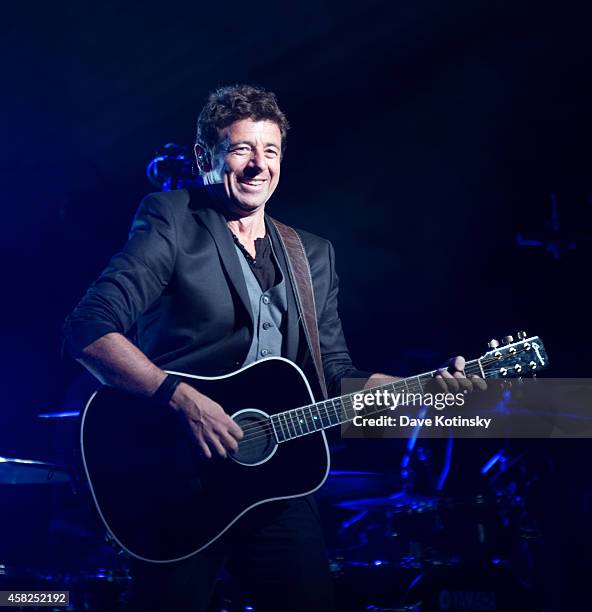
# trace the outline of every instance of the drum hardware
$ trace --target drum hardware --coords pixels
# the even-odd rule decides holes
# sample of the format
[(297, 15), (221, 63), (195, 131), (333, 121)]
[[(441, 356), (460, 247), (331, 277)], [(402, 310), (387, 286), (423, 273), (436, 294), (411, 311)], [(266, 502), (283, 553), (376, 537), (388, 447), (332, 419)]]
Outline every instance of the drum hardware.
[(174, 143), (167, 143), (162, 148), (157, 150), (154, 157), (147, 166), (146, 173), (148, 180), (156, 187), (164, 191), (168, 191), (174, 189), (181, 189), (190, 186), (199, 182), (195, 175), (194, 166), (194, 157), (193, 152), (190, 147), (186, 146), (178, 145)]
[[(11, 457), (0, 457), (0, 486), (3, 492), (4, 516), (2, 527), (7, 529), (0, 539), (5, 557), (0, 564), (0, 590), (70, 590), (70, 606), (59, 611), (116, 612), (123, 609), (121, 602), (131, 579), (126, 564), (119, 562), (111, 550), (100, 548), (102, 533), (96, 533), (80, 518), (81, 503), (74, 491), (75, 470), (58, 463)], [(35, 527), (39, 532), (31, 531), (20, 508), (21, 503), (25, 509), (37, 503)], [(38, 415), (42, 418), (55, 418), (55, 415)], [(40, 518), (46, 521), (41, 526)]]
[[(375, 610), (401, 610), (423, 612), (427, 610), (460, 609), (465, 605), (467, 610), (488, 609), (513, 610), (512, 604), (518, 602), (526, 610), (531, 610), (529, 596), (516, 580), (518, 566), (513, 557), (512, 547), (516, 540), (536, 539), (537, 534), (527, 528), (522, 536), (519, 528), (525, 513), (524, 495), (527, 489), (509, 475), (516, 471), (527, 479), (522, 468), (524, 456), (520, 452), (511, 456), (506, 448), (482, 464), (483, 468), (475, 473), (477, 492), (471, 495), (421, 495), (415, 493), (410, 479), (407, 488), (388, 495), (372, 497), (352, 496), (334, 503), (336, 511), (349, 513), (338, 524), (338, 542), (333, 551), (331, 569), (339, 589), (344, 589), (347, 595), (343, 609), (348, 611)], [(429, 453), (420, 461), (416, 445), (402, 467), (407, 468), (414, 459), (419, 469), (431, 471), (432, 459)], [(352, 592), (352, 583), (357, 583), (357, 592)]]
[(7, 485), (30, 484), (58, 484), (69, 483), (72, 481), (70, 471), (64, 466), (51, 464), (46, 462), (26, 459), (0, 457), (0, 485)]
[(317, 498), (321, 501), (333, 502), (355, 497), (373, 495), (379, 495), (384, 494), (391, 490), (399, 484), (399, 478), (394, 475), (382, 472), (343, 470), (330, 470), (328, 477), (324, 484), (316, 494)]

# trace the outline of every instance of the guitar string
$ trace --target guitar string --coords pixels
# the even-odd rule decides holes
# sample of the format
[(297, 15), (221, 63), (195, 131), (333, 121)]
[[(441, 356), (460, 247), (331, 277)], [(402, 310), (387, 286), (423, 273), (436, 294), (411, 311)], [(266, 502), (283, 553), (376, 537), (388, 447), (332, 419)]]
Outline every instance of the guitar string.
[[(298, 425), (302, 432), (293, 436), (285, 437), (283, 441), (286, 441), (335, 426), (348, 421), (348, 419), (344, 421), (339, 420), (335, 423), (331, 423), (331, 418), (336, 418), (341, 419), (344, 413), (349, 418), (346, 409), (352, 410), (351, 406), (348, 407), (341, 398), (333, 398), (319, 403), (288, 410), (273, 416), (284, 415), (293, 411), (310, 409), (321, 404), (331, 403), (330, 407), (324, 406), (326, 417), (330, 424), (319, 429), (314, 428), (315, 420), (309, 418), (304, 414), (304, 421), (296, 415), (297, 420), (295, 424), (292, 416), (289, 417), (291, 422), (289, 424), (286, 417), (286, 427), (290, 435), (290, 425), (292, 431), (297, 432), (296, 426)], [(245, 427), (242, 432), (248, 432), (240, 443), (243, 448), (247, 447), (251, 443), (255, 443), (260, 439), (268, 437), (270, 432), (273, 433), (275, 428), (270, 418), (263, 423), (257, 423)], [(471, 362), (465, 367), (465, 371), (470, 374), (477, 373), (481, 373), (477, 360)], [(491, 358), (489, 359), (483, 359), (481, 363), (484, 372), (490, 364), (499, 362), (499, 358)], [(432, 376), (434, 372), (425, 374), (410, 378), (415, 378), (419, 379), (424, 376)], [(335, 400), (339, 400), (344, 409), (334, 405)], [(410, 379), (403, 379), (390, 384), (399, 383)], [(349, 396), (344, 396), (344, 399), (350, 402)], [(280, 421), (280, 427), (283, 435), (283, 428)], [(301, 426), (306, 425), (307, 431)], [(527, 351), (525, 348), (519, 352)], [(323, 420), (321, 417), (321, 425)]]
[[(304, 415), (304, 421), (297, 416), (298, 420), (296, 424), (291, 416), (291, 430), (296, 433), (293, 435), (286, 419), (286, 426), (289, 436), (285, 436), (283, 428), (280, 421), (281, 431), (285, 438), (281, 442), (286, 441), (335, 426), (352, 420), (353, 413), (348, 414), (348, 410), (352, 411), (352, 406), (342, 402), (341, 408), (334, 407), (330, 412), (325, 406), (326, 417), (330, 424), (325, 426), (321, 417), (322, 428), (317, 429), (315, 425), (316, 422), (314, 417), (311, 419)], [(270, 433), (274, 432), (275, 428), (271, 419), (262, 424), (258, 424), (249, 430), (248, 436), (240, 443), (243, 448), (250, 446), (253, 443), (257, 443), (260, 438), (268, 438)], [(377, 414), (385, 410), (382, 408), (366, 414), (368, 415)], [(337, 422), (333, 423), (330, 419), (337, 418)], [(297, 424), (302, 433), (297, 433)], [(306, 427), (306, 431), (304, 430), (303, 423)]]
[[(322, 428), (315, 427), (318, 422), (314, 417), (310, 419), (311, 413), (307, 416), (303, 413), (304, 420), (296, 415), (297, 420), (296, 423), (291, 415), (289, 421), (285, 417), (286, 427), (289, 436), (286, 436), (281, 421), (278, 421), (284, 439), (280, 442), (286, 441), (335, 426), (351, 420), (355, 412), (351, 412), (352, 410), (351, 399), (346, 402), (342, 402), (340, 408), (332, 406), (332, 410), (328, 410), (325, 406), (325, 417), (328, 422), (328, 426), (324, 424), (319, 412)], [(269, 418), (265, 423), (255, 425), (249, 429), (245, 438), (240, 444), (243, 449), (247, 448), (257, 443), (262, 439), (266, 439), (277, 429)], [(367, 416), (381, 412), (385, 409), (379, 409), (365, 415)], [(333, 417), (337, 419), (334, 423), (332, 421)], [(302, 433), (297, 433), (299, 428)]]
[[(288, 413), (298, 410), (308, 410), (321, 404), (332, 403), (328, 410), (327, 406), (323, 406), (324, 409), (330, 424), (327, 428), (328, 428), (339, 423), (332, 424), (330, 420), (330, 417), (338, 416), (338, 412), (339, 408), (334, 405), (335, 400), (343, 401), (341, 398), (332, 398), (318, 403), (295, 408), (273, 415), (274, 416), (286, 415)], [(263, 423), (256, 423), (244, 427), (242, 431), (252, 433), (259, 429), (263, 429), (267, 430), (271, 429), (273, 426), (270, 419)], [(470, 375), (481, 373), (477, 360), (468, 363), (464, 371)], [(399, 380), (388, 384), (397, 384), (416, 378), (418, 379), (423, 378), (429, 379), (437, 371), (433, 371), (413, 377)], [(488, 360), (483, 359), (482, 365), (488, 366), (490, 363), (499, 362), (497, 358)], [(315, 421), (314, 418), (311, 420), (305, 417), (306, 425), (314, 425)], [(292, 428), (296, 432), (296, 427), (292, 417), (290, 414)], [(297, 419), (296, 423), (300, 423), (303, 420), (297, 415), (295, 415)], [(306, 433), (312, 433), (309, 428), (309, 432), (304, 432), (293, 437), (298, 437)], [(349, 396), (343, 396), (344, 399), (349, 399)], [(285, 425), (288, 425), (287, 420)], [(369, 388), (366, 392), (371, 390)], [(280, 421), (280, 427), (282, 425)]]
[[(310, 409), (317, 406), (319, 404), (331, 403), (330, 409), (324, 406), (327, 416), (336, 416), (338, 409), (334, 405), (335, 400), (349, 399), (349, 395), (346, 395), (341, 397), (329, 399), (313, 404), (291, 409), (272, 416), (278, 416), (297, 410), (303, 410)], [(252, 432), (262, 427), (268, 428), (272, 426), (269, 419), (265, 424), (255, 423), (244, 427), (242, 432)], [(471, 375), (475, 373), (480, 373), (480, 369), (476, 364), (470, 363), (464, 370)], [(419, 378), (424, 377), (428, 380), (433, 376), (433, 373), (426, 373), (413, 378)], [(393, 385), (401, 383), (408, 379), (402, 379), (388, 383)], [(307, 420), (307, 424), (314, 424), (314, 420)], [(473, 366), (474, 372), (470, 371)], [(300, 417), (296, 417), (301, 421)], [(369, 388), (366, 392), (370, 391)]]
[[(293, 411), (310, 409), (321, 404), (331, 403), (331, 407), (324, 406), (326, 417), (330, 424), (320, 429), (329, 428), (341, 424), (339, 420), (335, 423), (330, 422), (332, 417), (340, 418), (344, 411), (334, 405), (335, 400), (339, 400), (343, 404), (342, 398), (333, 398), (319, 403), (300, 407), (288, 410), (273, 416), (285, 415)], [(240, 442), (243, 446), (252, 441), (256, 441), (258, 437), (267, 437), (270, 430), (273, 432), (274, 428), (271, 418), (263, 423), (256, 423), (250, 426), (247, 426), (242, 430), (248, 432), (248, 438)], [(290, 414), (290, 424), (285, 417), (288, 431), (290, 434), (290, 425), (293, 431), (297, 432), (296, 425), (300, 427), (302, 433), (287, 438), (287, 440), (302, 436), (308, 433), (313, 433), (320, 430), (315, 428), (311, 431), (310, 425), (314, 426), (315, 422), (314, 418), (310, 419), (304, 415), (304, 421), (296, 414), (296, 423)], [(477, 360), (468, 363), (464, 371), (473, 374), (472, 369), (474, 369), (474, 373), (481, 373)], [(483, 369), (492, 363), (496, 363), (499, 361), (496, 357), (492, 359), (483, 359), (482, 363)], [(416, 377), (410, 377), (411, 379), (432, 376), (436, 371), (420, 375)], [(399, 383), (410, 379), (403, 379), (399, 381), (395, 381), (389, 384)], [(308, 431), (304, 431), (302, 426), (305, 423)], [(352, 401), (348, 396), (344, 396), (344, 400)], [(252, 435), (256, 432), (261, 432), (260, 436)], [(281, 421), (279, 426), (282, 427)], [(348, 409), (346, 405), (343, 406)], [(351, 405), (349, 408), (351, 410)]]
[[(294, 410), (304, 410), (309, 409), (320, 404), (324, 404), (329, 402), (333, 403), (337, 400), (341, 401), (340, 397), (329, 399), (317, 403), (301, 406), (296, 408), (292, 408), (283, 412), (277, 413), (277, 415), (272, 416), (278, 416)], [(473, 374), (480, 373), (480, 369), (476, 364), (471, 364), (465, 368), (465, 372), (467, 372), (471, 375)], [(243, 432), (250, 431), (257, 428), (262, 426), (258, 423), (253, 423), (255, 424), (245, 426), (243, 429)], [(435, 369), (432, 373), (428, 372), (424, 374), (420, 374), (419, 376), (413, 376), (409, 378), (420, 378), (425, 377), (428, 381), (436, 371)], [(410, 379), (401, 379), (388, 384), (396, 385)], [(337, 409), (332, 405), (333, 410), (333, 414), (336, 414)], [(474, 372), (469, 370), (471, 369), (471, 365), (474, 369)], [(347, 398), (349, 396), (345, 395), (343, 398)], [(371, 390), (367, 389), (366, 392)]]

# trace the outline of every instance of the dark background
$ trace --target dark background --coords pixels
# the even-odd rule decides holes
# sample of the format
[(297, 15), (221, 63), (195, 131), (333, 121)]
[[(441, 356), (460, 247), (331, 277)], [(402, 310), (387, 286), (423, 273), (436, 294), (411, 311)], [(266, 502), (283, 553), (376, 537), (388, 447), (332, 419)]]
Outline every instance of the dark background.
[[(155, 151), (167, 142), (192, 145), (196, 118), (209, 89), (228, 83), (251, 82), (274, 90), (292, 125), (280, 183), (268, 209), (279, 219), (329, 238), (335, 245), (341, 282), (340, 309), (352, 355), (358, 367), (406, 375), (437, 367), (451, 354), (481, 355), (488, 339), (523, 329), (544, 339), (556, 377), (588, 375), (589, 266), (592, 234), (592, 187), (590, 177), (591, 114), (589, 20), (582, 4), (531, 5), (521, 0), (493, 2), (417, 0), (281, 4), (227, 3), (218, 9), (202, 3), (177, 4), (147, 1), (141, 3), (22, 5), (5, 8), (0, 33), (2, 73), (2, 274), (0, 380), (0, 455), (45, 458), (48, 442), (36, 419), (37, 413), (82, 407), (82, 393), (75, 389), (82, 368), (60, 354), (60, 330), (63, 319), (124, 240), (136, 205), (152, 189), (144, 172)], [(560, 248), (559, 257), (544, 247), (518, 247), (515, 235), (577, 245), (575, 249)], [(561, 234), (550, 233), (551, 193), (557, 197)], [(581, 442), (576, 453), (589, 453), (589, 442)]]
[[(568, 5), (529, 7), (526, 2), (300, 2), (297, 8), (233, 3), (217, 10), (201, 5), (138, 4), (89, 6), (81, 3), (47, 7), (27, 5), (4, 16), (0, 46), (5, 65), (2, 81), (3, 285), (0, 395), (3, 399), (0, 446), (18, 446), (22, 441), (7, 433), (31, 415), (64, 407), (64, 390), (79, 367), (60, 359), (60, 323), (123, 241), (139, 199), (152, 189), (144, 172), (155, 150), (170, 141), (187, 145), (193, 143), (195, 119), (208, 91), (221, 84), (252, 81), (275, 91), (292, 124), (280, 185), (269, 206), (274, 216), (333, 240), (341, 282), (341, 312), (352, 354), (359, 367), (408, 374), (434, 367), (451, 354), (480, 355), (488, 339), (524, 329), (545, 339), (556, 375), (587, 375), (588, 285), (592, 206), (589, 166), (592, 131), (587, 14)], [(577, 239), (577, 250), (564, 250), (558, 260), (543, 248), (518, 248), (515, 236), (543, 237), (550, 217), (550, 193), (557, 193), (562, 239)]]

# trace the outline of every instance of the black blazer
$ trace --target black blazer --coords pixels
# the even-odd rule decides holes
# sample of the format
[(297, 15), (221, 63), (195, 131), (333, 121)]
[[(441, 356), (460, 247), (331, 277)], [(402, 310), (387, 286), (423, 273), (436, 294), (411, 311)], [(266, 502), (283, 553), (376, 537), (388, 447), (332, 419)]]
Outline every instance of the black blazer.
[[(243, 362), (249, 349), (254, 328), (246, 284), (234, 244), (223, 215), (214, 208), (204, 189), (197, 188), (151, 194), (143, 200), (135, 216), (127, 243), (113, 258), (65, 322), (64, 337), (71, 353), (78, 357), (83, 348), (106, 333), (117, 332), (133, 336), (140, 349), (161, 368), (208, 376), (219, 375), (236, 370)], [(310, 264), (316, 303), (323, 365), (330, 396), (339, 395), (342, 377), (367, 379), (370, 374), (354, 369), (347, 349), (337, 309), (338, 279), (335, 271), (333, 247), (328, 241), (298, 229)], [(288, 290), (288, 306), (282, 354), (302, 367), (310, 380), (316, 395), (319, 391), (313, 364), (299, 319), (295, 298), (287, 271), (285, 255), (275, 228), (266, 218), (266, 223)]]

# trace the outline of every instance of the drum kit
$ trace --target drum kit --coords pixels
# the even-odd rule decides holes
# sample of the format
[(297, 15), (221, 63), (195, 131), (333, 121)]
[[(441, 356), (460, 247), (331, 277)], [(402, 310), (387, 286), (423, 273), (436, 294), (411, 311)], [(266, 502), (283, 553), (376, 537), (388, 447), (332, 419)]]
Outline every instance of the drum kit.
[[(0, 456), (0, 591), (69, 591), (69, 605), (36, 607), (29, 605), (25, 609), (65, 611), (114, 612), (122, 610), (126, 591), (131, 580), (125, 559), (106, 539), (79, 482), (74, 461), (59, 463)], [(67, 420), (74, 428), (78, 412), (67, 414)], [(63, 418), (63, 412), (54, 415), (39, 415), (45, 419)]]
[[(503, 450), (496, 453), (495, 469), (490, 457), (477, 472), (481, 480), (473, 488), (482, 490), (468, 495), (445, 495), (434, 486), (431, 490), (416, 492), (413, 479), (399, 477), (397, 489), (394, 476), (376, 472), (334, 472), (330, 474), (320, 501), (325, 505), (324, 514), (334, 518), (328, 529), (332, 572), (337, 586), (338, 610), (348, 611), (417, 612), (448, 610), (535, 610), (532, 596), (524, 585), (528, 582), (516, 570), (521, 564), (520, 556), (529, 555), (529, 541), (536, 540), (536, 533), (526, 528), (529, 523), (518, 471), (510, 478), (500, 478), (502, 473), (515, 467), (515, 462), (507, 459)], [(430, 469), (430, 461), (423, 461), (423, 469)], [(409, 461), (404, 462), (408, 472)], [(509, 479), (513, 487), (506, 486)]]
[[(440, 452), (426, 447), (427, 443), (408, 447), (403, 453), (399, 470), (371, 471), (333, 470), (317, 495), (322, 514), (340, 611), (419, 612), (429, 610), (534, 610), (522, 583), (516, 578), (517, 548), (524, 552), (525, 542), (536, 540), (536, 532), (526, 530), (528, 518), (519, 476), (520, 455), (511, 456), (507, 449), (498, 450), (477, 469), (481, 482), (470, 495), (443, 495), (445, 471), (450, 469), (445, 456), (443, 471), (436, 469)], [(78, 478), (74, 460), (64, 464), (0, 457), (0, 531), (0, 591), (18, 588), (30, 590), (69, 590), (70, 605), (55, 610), (83, 610), (91, 612), (125, 612), (126, 595), (131, 583), (128, 559), (105, 538), (104, 531)], [(223, 583), (215, 610), (243, 610), (243, 606), (229, 600)], [(62, 420), (75, 429), (77, 412)], [(34, 515), (35, 525), (26, 522)]]

